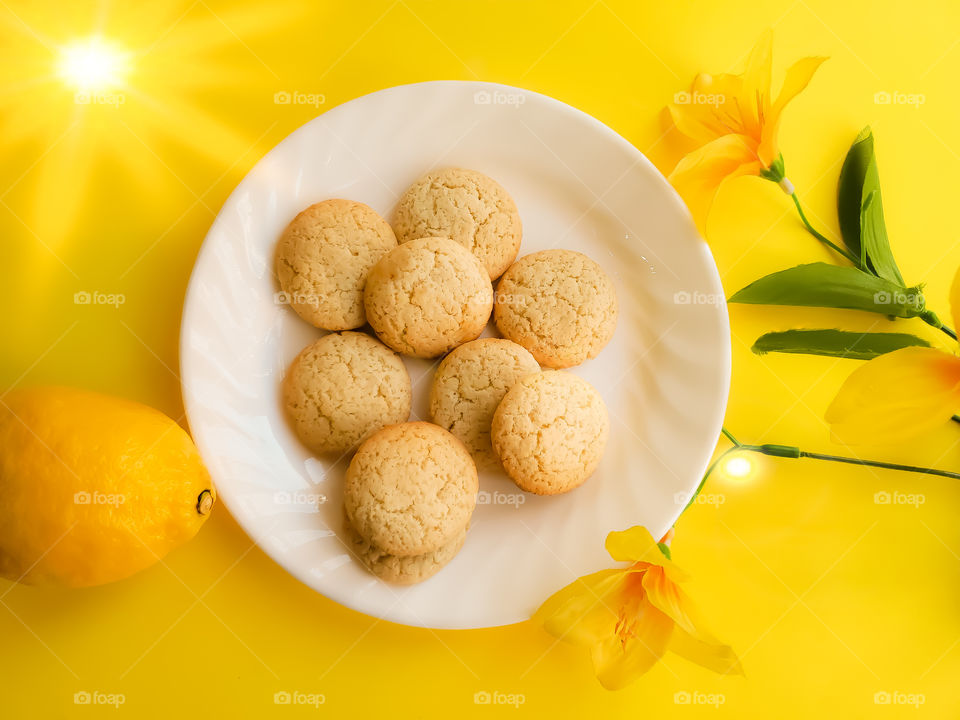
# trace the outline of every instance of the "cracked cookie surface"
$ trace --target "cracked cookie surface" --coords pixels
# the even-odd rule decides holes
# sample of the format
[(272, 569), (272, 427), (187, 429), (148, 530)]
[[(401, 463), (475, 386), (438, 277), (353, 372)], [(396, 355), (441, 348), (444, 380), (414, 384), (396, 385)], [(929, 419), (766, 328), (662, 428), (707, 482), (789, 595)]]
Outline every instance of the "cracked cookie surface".
[(310, 206), (297, 215), (284, 231), (278, 243), (275, 259), (280, 286), (292, 308), (304, 320), (319, 328), (336, 331), (358, 328), (366, 323), (363, 302), (363, 290), (368, 272), (387, 252), (398, 245), (390, 225), (371, 208), (362, 203), (341, 199), (331, 199)]
[(423, 237), (437, 236), (450, 238), (472, 252), (483, 264), (491, 280), (500, 276), (515, 259), (521, 243), (522, 225), (516, 205), (504, 188), (491, 178), (476, 171), (459, 168), (447, 168), (428, 173), (420, 178), (403, 194), (396, 207), (393, 225), (400, 243)]
[(442, 428), (427, 422), (410, 422), (387, 427), (374, 434), (361, 445), (348, 467), (344, 483), (344, 507), (350, 522), (362, 537), (387, 554), (406, 557), (434, 552), (450, 542), (466, 527), (476, 504), (478, 481), (476, 466), (462, 443)]
[(381, 340), (397, 352), (416, 357), (436, 357), (480, 335), (489, 319), (493, 302), (493, 290), (483, 266), (467, 249), (449, 239), (437, 237), (417, 239), (400, 245), (380, 260), (368, 275), (364, 296), (367, 319)]
[(596, 389), (586, 381), (570, 373), (559, 371), (546, 371), (525, 377), (509, 390), (495, 412), (491, 430), (493, 446), (507, 473), (522, 490), (544, 495), (564, 493), (579, 486), (593, 473), (600, 461), (609, 435), (609, 418), (604, 402)]
[(342, 453), (354, 448), (368, 436), (385, 426), (406, 421), (409, 417), (411, 405), (411, 382), (403, 362), (399, 356), (374, 338), (358, 331), (327, 334), (302, 350), (292, 363), (283, 381), (283, 399), (286, 412), (302, 442), (316, 453)]
[(540, 367), (530, 353), (518, 344), (505, 339), (483, 338), (461, 345), (444, 358), (436, 370), (429, 397), (429, 411), (434, 422), (449, 431), (465, 444), (480, 469), (495, 467), (499, 462), (491, 446), (490, 431), (494, 412), (508, 390), (524, 376), (541, 371)]
[(467, 528), (463, 529), (450, 541), (436, 550), (425, 554), (404, 557), (388, 554), (362, 537), (350, 524), (349, 519), (344, 516), (344, 529), (349, 549), (367, 568), (372, 574), (385, 581), (403, 585), (409, 585), (424, 581), (435, 574), (453, 559), (463, 546), (466, 538)]
[(537, 252), (524, 256), (505, 272), (498, 285), (494, 317), (497, 328), (504, 336), (528, 349), (541, 365), (552, 368), (564, 368), (576, 365), (596, 356), (614, 335), (618, 311), (614, 283), (598, 264), (583, 254), (574, 251), (557, 249)]

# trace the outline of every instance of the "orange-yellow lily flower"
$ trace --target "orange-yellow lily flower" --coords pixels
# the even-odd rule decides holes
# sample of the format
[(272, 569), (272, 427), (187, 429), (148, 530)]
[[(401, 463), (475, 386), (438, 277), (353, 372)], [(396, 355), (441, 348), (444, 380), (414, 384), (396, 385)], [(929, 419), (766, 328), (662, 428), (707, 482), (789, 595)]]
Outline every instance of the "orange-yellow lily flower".
[[(924, 433), (941, 425), (960, 409), (960, 358), (951, 353), (933, 348), (909, 347), (881, 355), (869, 361), (850, 375), (827, 410), (825, 416), (835, 439), (846, 444), (882, 444), (901, 441)], [(952, 284), (950, 300), (954, 326), (960, 319), (960, 269)]]
[(620, 689), (650, 669), (668, 650), (696, 663), (720, 673), (743, 673), (734, 652), (705, 632), (689, 599), (679, 585), (688, 576), (667, 558), (645, 528), (638, 526), (620, 532), (610, 532), (604, 545), (614, 560), (630, 563), (627, 567), (605, 570), (583, 577), (551, 596), (534, 615), (548, 632), (561, 639), (590, 648), (597, 677), (606, 689)]
[(743, 74), (697, 75), (689, 93), (680, 93), (668, 108), (678, 131), (696, 143), (699, 147), (680, 160), (668, 179), (684, 200), (702, 230), (716, 194), (725, 180), (744, 175), (762, 176), (780, 184), (789, 195), (793, 188), (783, 176), (783, 164), (776, 140), (784, 107), (807, 86), (824, 57), (807, 57), (788, 68), (778, 97), (773, 101), (771, 91), (772, 31), (766, 31), (751, 52)]

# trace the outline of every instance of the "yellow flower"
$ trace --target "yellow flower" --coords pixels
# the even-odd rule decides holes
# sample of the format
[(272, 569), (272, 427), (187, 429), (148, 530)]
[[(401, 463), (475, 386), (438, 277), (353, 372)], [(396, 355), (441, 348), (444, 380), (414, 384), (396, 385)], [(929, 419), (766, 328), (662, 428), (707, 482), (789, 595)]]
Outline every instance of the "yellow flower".
[[(901, 441), (924, 433), (942, 424), (960, 409), (960, 358), (951, 353), (933, 348), (908, 347), (876, 357), (852, 373), (845, 382), (826, 412), (825, 419), (830, 423), (834, 439), (847, 444), (882, 444)], [(960, 269), (953, 280), (950, 299), (954, 328), (960, 317)]]
[(696, 77), (689, 93), (682, 93), (669, 108), (674, 124), (678, 131), (696, 143), (698, 148), (682, 158), (668, 178), (685, 202), (702, 230), (717, 191), (725, 180), (744, 175), (761, 175), (781, 184), (788, 193), (793, 190), (784, 178), (777, 138), (782, 111), (808, 84), (817, 68), (827, 58), (811, 57), (801, 59), (787, 70), (779, 96), (771, 100), (772, 32), (767, 30), (750, 53), (743, 75), (722, 74), (715, 77), (703, 73)]
[(668, 650), (716, 672), (742, 674), (741, 666), (733, 651), (705, 632), (689, 599), (679, 586), (687, 575), (664, 556), (646, 528), (637, 526), (621, 532), (611, 532), (607, 537), (605, 547), (614, 560), (631, 563), (627, 567), (604, 570), (581, 578), (553, 595), (540, 607), (535, 616), (549, 633), (561, 639), (590, 649), (597, 677), (606, 689), (620, 689), (650, 669)]

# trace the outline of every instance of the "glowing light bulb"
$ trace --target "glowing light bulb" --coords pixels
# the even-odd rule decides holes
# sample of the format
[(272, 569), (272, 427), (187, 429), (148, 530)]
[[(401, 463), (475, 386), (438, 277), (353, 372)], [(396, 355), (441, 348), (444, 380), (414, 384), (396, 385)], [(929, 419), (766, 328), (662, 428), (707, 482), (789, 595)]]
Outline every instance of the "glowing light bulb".
[(121, 87), (129, 71), (129, 54), (118, 47), (98, 37), (92, 37), (84, 40), (79, 40), (61, 48), (60, 60), (58, 68), (60, 77), (73, 89), (80, 92), (96, 92)]
[(752, 471), (753, 467), (749, 459), (738, 456), (727, 460), (724, 465), (724, 472), (729, 476), (735, 478), (741, 478), (745, 477)]

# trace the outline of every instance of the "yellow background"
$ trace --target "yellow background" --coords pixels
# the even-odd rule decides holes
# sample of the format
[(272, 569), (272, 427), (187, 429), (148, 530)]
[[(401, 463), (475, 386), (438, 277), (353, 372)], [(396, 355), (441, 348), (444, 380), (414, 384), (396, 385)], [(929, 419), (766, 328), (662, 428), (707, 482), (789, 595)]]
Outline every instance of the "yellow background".
[[(930, 306), (947, 315), (947, 289), (960, 259), (958, 244), (960, 9), (954, 1), (844, 3), (833, 0), (706, 2), (315, 2), (226, 3), (215, 0), (115, 3), (0, 2), (0, 328), (0, 387), (48, 383), (76, 384), (138, 399), (181, 419), (177, 348), (181, 304), (192, 263), (213, 215), (239, 180), (268, 149), (319, 111), (387, 86), (430, 79), (482, 79), (523, 86), (567, 101), (615, 128), (667, 172), (678, 158), (676, 138), (665, 132), (661, 108), (700, 71), (734, 70), (765, 27), (775, 27), (775, 72), (805, 54), (832, 57), (786, 114), (780, 138), (788, 170), (816, 224), (836, 238), (834, 192), (842, 155), (863, 124), (874, 126), (891, 242), (907, 282), (926, 282)], [(678, 524), (673, 557), (694, 576), (689, 589), (719, 635), (738, 649), (747, 678), (721, 678), (672, 656), (626, 691), (608, 694), (594, 681), (587, 656), (529, 624), (483, 631), (435, 632), (391, 625), (340, 607), (294, 581), (255, 547), (221, 506), (195, 540), (147, 572), (112, 586), (80, 591), (38, 590), (0, 582), (0, 716), (12, 718), (94, 714), (139, 717), (306, 715), (411, 716), (510, 715), (617, 717), (957, 717), (960, 713), (960, 532), (957, 482), (800, 460), (767, 460), (745, 482), (715, 476), (706, 489), (716, 503), (695, 505)], [(791, 443), (835, 453), (822, 419), (824, 409), (856, 361), (750, 354), (749, 345), (761, 332), (797, 326), (871, 328), (878, 320), (853, 313), (733, 307), (733, 381), (727, 424), (743, 441)], [(801, 262), (833, 259), (802, 230), (785, 196), (771, 183), (744, 178), (724, 190), (710, 224), (710, 239), (728, 294), (767, 272)], [(98, 29), (138, 54), (124, 105), (82, 105), (51, 75), (58, 45)], [(905, 446), (862, 449), (863, 456), (960, 469), (960, 426), (948, 425)], [(124, 707), (76, 707), (74, 692), (124, 693)], [(475, 706), (477, 691), (524, 694), (522, 708)], [(274, 706), (277, 691), (323, 694), (321, 708)], [(121, 307), (74, 305), (78, 290), (125, 294)], [(279, 91), (323, 94), (322, 106), (273, 104)], [(923, 696), (920, 707), (875, 705), (875, 694), (887, 692)], [(919, 506), (875, 504), (875, 492), (921, 493)], [(877, 92), (922, 95), (923, 104), (876, 104)], [(941, 343), (943, 337), (914, 320), (895, 324)]]

